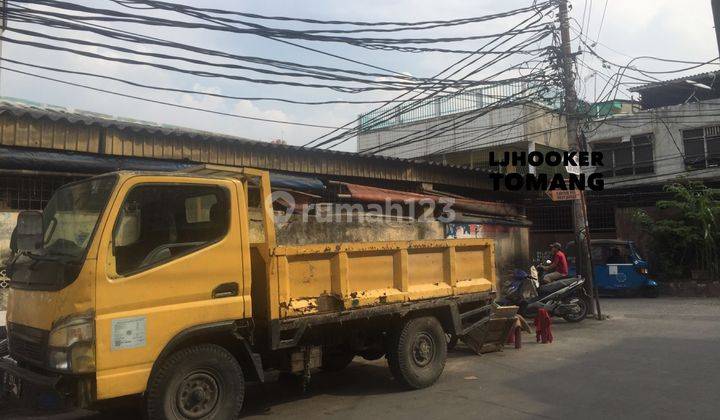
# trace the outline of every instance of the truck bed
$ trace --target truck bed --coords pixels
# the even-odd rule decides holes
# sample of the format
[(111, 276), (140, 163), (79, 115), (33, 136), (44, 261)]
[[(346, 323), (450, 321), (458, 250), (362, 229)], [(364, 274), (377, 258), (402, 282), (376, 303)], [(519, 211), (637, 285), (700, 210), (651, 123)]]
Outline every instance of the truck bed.
[[(495, 284), (494, 259), (494, 248), (491, 239), (461, 239), (457, 240), (431, 240), (387, 242), (327, 244), (292, 246), (277, 246), (271, 250), (270, 301), (272, 318), (279, 319), (343, 311), (373, 306), (492, 291)], [(277, 295), (277, 303), (272, 302)]]

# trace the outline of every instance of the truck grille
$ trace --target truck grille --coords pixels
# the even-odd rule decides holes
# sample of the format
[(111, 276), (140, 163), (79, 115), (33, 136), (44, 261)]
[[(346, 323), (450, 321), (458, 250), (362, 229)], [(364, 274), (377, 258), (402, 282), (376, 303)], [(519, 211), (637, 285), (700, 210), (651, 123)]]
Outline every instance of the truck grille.
[(10, 355), (14, 360), (27, 362), (36, 365), (43, 366), (45, 363), (48, 335), (47, 331), (26, 326), (10, 323), (8, 326), (8, 337), (9, 351)]

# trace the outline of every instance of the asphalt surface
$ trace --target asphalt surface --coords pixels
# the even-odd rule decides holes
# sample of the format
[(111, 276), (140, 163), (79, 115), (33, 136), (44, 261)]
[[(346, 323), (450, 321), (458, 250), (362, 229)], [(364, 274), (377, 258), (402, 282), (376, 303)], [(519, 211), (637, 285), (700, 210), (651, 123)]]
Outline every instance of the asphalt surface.
[[(717, 397), (720, 379), (720, 299), (661, 298), (657, 299), (603, 299), (604, 312), (611, 316), (607, 321), (586, 320), (579, 324), (568, 324), (559, 319), (553, 326), (554, 344), (538, 344), (527, 334), (521, 351), (508, 347), (502, 352), (478, 356), (461, 347), (450, 354), (443, 376), (432, 388), (410, 392), (401, 390), (394, 381), (383, 361), (367, 362), (359, 358), (342, 373), (321, 373), (314, 375), (312, 389), (305, 395), (298, 394), (289, 384), (277, 382), (249, 388), (244, 413), (246, 419), (276, 418), (285, 419), (327, 418), (332, 419), (439, 419), (492, 418), (515, 419), (538, 418), (587, 418), (717, 419), (720, 403)], [(104, 415), (86, 412), (67, 412), (50, 416), (4, 408), (0, 404), (0, 419), (125, 419), (138, 417), (138, 412), (128, 408)]]

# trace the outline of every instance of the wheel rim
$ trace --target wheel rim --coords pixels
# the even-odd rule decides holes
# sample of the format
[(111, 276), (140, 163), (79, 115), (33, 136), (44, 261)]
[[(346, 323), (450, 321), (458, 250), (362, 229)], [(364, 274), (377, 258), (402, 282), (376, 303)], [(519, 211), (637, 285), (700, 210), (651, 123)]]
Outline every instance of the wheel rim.
[(580, 319), (585, 317), (587, 310), (587, 306), (585, 302), (581, 299), (579, 299), (577, 303), (577, 304), (579, 308), (577, 312), (571, 313), (568, 317), (573, 320), (575, 320)]
[(206, 416), (214, 410), (218, 403), (220, 391), (219, 382), (215, 376), (209, 372), (205, 371), (195, 371), (188, 375), (181, 383), (177, 392), (177, 407), (181, 415), (186, 418), (193, 419), (201, 418)]
[(423, 332), (418, 335), (413, 343), (412, 354), (414, 363), (420, 367), (426, 366), (434, 359), (436, 351), (436, 344), (432, 337), (428, 334)]

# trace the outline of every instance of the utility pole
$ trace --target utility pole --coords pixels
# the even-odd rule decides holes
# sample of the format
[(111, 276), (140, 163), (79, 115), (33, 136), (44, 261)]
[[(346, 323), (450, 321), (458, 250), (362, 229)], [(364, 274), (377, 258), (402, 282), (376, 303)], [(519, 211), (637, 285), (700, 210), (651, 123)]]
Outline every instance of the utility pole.
[[(8, 15), (7, 10), (7, 6), (8, 0), (1, 0), (0, 7), (1, 7), (0, 14), (0, 36), (2, 36), (7, 26)], [(2, 69), (0, 69), (0, 97), (2, 97)], [(2, 39), (0, 39), (0, 66), (2, 63)]]
[[(559, 0), (559, 17), (561, 41), (561, 59), (563, 75), (563, 81), (566, 125), (567, 129), (568, 144), (570, 151), (583, 151), (583, 146), (579, 140), (578, 107), (578, 100), (574, 85), (575, 79), (573, 68), (574, 57), (572, 53), (569, 29), (568, 5), (567, 0)], [(572, 200), (574, 233), (577, 253), (576, 264), (586, 281), (584, 285), (587, 294), (595, 304), (595, 308), (590, 304), (591, 311), (601, 318), (600, 306), (594, 286), (590, 249), (589, 228), (587, 218), (587, 211), (584, 191), (581, 190), (579, 199)]]
[(716, 40), (719, 52), (720, 52), (720, 0), (711, 0), (711, 3), (714, 20), (714, 25), (716, 37)]

